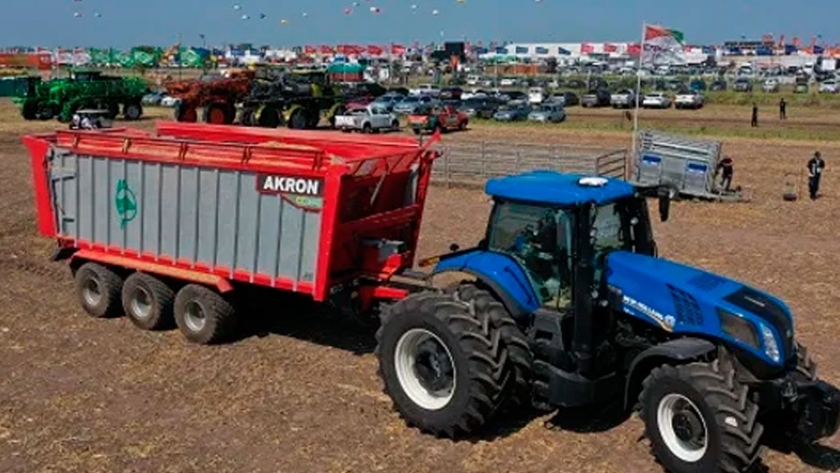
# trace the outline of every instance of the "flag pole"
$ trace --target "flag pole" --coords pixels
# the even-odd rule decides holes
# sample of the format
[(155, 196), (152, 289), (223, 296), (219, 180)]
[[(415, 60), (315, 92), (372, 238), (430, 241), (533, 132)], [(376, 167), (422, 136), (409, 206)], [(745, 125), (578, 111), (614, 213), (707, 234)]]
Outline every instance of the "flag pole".
[[(630, 159), (632, 164), (635, 160), (637, 152), (638, 117), (639, 108), (641, 101), (640, 92), (641, 94), (641, 78), (642, 62), (644, 55), (644, 42), (645, 38), (646, 22), (643, 22), (642, 29), (640, 47), (640, 53), (636, 73), (636, 88), (634, 96), (633, 113), (633, 125), (631, 151)], [(628, 165), (628, 171), (632, 168)]]

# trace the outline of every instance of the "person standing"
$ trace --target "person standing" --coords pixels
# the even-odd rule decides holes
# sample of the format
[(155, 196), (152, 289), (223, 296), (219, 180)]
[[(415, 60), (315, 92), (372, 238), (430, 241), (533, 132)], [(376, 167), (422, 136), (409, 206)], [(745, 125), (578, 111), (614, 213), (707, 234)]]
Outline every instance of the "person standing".
[(757, 127), (758, 125), (758, 108), (756, 103), (753, 103), (752, 114), (751, 123), (751, 127)]
[(813, 157), (808, 161), (807, 166), (809, 177), (809, 192), (811, 200), (815, 200), (817, 198), (821, 176), (825, 166), (825, 162), (821, 156), (821, 152), (816, 151)]
[(780, 120), (786, 120), (786, 102), (783, 96), (780, 100), (779, 105), (779, 110)]
[(721, 185), (725, 191), (729, 192), (730, 190), (733, 174), (734, 169), (733, 164), (733, 159), (727, 156), (718, 163), (715, 174), (715, 177), (722, 172)]

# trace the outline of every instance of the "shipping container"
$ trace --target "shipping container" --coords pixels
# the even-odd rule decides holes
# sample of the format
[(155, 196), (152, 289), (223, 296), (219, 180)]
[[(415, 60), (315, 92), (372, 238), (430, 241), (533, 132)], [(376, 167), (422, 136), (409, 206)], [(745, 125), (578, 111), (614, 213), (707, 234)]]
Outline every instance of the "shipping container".
[[(432, 147), (437, 137), (421, 145), (414, 139), (398, 137), (352, 137), (329, 132), (274, 130), (224, 126), (159, 123), (154, 134), (130, 129), (58, 132), (22, 138), (30, 153), (40, 233), (59, 242), (54, 259), (69, 259), (76, 275), (80, 302), (91, 315), (105, 316), (124, 311), (139, 327), (157, 329), (169, 315), (166, 300), (175, 298), (174, 320), (189, 339), (203, 343), (216, 342), (226, 334), (232, 308), (224, 295), (245, 283), (305, 294), (322, 303), (359, 295), (359, 310), (366, 310), (379, 293), (387, 292), (386, 282), (413, 264), (431, 166), (438, 153)], [(197, 321), (214, 317), (214, 311), (224, 320), (209, 328)], [(172, 281), (192, 283), (182, 289)]]

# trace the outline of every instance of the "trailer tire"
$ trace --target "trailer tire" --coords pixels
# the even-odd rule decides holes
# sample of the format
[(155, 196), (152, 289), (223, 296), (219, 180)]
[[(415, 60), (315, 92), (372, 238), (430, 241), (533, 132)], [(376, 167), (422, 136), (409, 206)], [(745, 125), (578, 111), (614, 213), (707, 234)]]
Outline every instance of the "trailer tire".
[[(676, 473), (703, 471), (723, 471), (737, 473), (746, 471), (755, 463), (761, 452), (760, 441), (764, 428), (757, 420), (759, 408), (748, 398), (749, 390), (735, 380), (735, 369), (722, 366), (720, 359), (709, 363), (693, 363), (677, 366), (663, 365), (654, 369), (644, 381), (640, 399), (640, 416), (645, 425), (645, 434), (650, 441), (654, 456), (660, 461), (667, 470)], [(705, 435), (701, 445), (697, 445), (695, 430), (702, 430)]]
[[(490, 313), (479, 311), (477, 306), (457, 300), (453, 295), (434, 291), (429, 291), (408, 296), (385, 310), (377, 337), (378, 343), (376, 351), (379, 362), (379, 375), (384, 383), (385, 391), (391, 398), (397, 411), (408, 424), (439, 437), (458, 438), (476, 431), (491, 419), (501, 404), (506, 388), (512, 377), (505, 361), (509, 356), (498, 326), (490, 322)], [(430, 393), (431, 389), (447, 392), (443, 397)], [(429, 361), (431, 368), (417, 362), (418, 358)], [(417, 373), (421, 368), (425, 368), (427, 377)]]
[(235, 326), (236, 319), (233, 305), (220, 294), (206, 287), (196, 284), (188, 284), (179, 290), (175, 298), (174, 307), (175, 322), (181, 332), (190, 342), (207, 345), (219, 343), (230, 335)]
[(298, 130), (307, 129), (308, 121), (304, 108), (298, 108), (292, 112), (289, 118), (288, 125), (289, 129), (300, 129)]
[(98, 318), (111, 318), (119, 315), (122, 309), (121, 298), (121, 292), (123, 284), (123, 278), (115, 272), (105, 266), (92, 262), (86, 262), (75, 273), (76, 294), (82, 307), (89, 315)]
[(145, 273), (135, 272), (126, 279), (122, 289), (122, 304), (126, 315), (135, 326), (144, 330), (158, 330), (169, 328), (173, 321), (173, 309), (175, 293), (168, 285), (159, 279)]

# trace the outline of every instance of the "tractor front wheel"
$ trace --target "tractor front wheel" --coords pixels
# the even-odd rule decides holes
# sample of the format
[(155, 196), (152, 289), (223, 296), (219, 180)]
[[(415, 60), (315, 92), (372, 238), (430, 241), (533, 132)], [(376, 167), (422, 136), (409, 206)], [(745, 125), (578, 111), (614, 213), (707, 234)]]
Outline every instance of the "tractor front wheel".
[(653, 453), (666, 469), (675, 473), (723, 471), (737, 473), (748, 471), (760, 455), (760, 441), (764, 428), (757, 420), (759, 408), (748, 397), (748, 388), (735, 381), (735, 371), (730, 367), (724, 367), (719, 359), (709, 363), (692, 363), (678, 366), (664, 365), (654, 369), (645, 380), (640, 398), (641, 405), (640, 416), (645, 424), (645, 434), (650, 441)]
[(306, 114), (304, 110), (299, 108), (292, 113), (289, 119), (289, 128), (294, 129), (300, 129), (298, 130), (306, 129), (308, 124), (308, 120)]
[(204, 123), (222, 125), (231, 124), (235, 117), (235, 108), (231, 107), (224, 103), (213, 103), (204, 108), (203, 119)]
[(142, 106), (138, 103), (129, 103), (124, 106), (123, 114), (125, 119), (131, 121), (138, 120), (142, 117), (143, 111)]
[(174, 107), (174, 119), (178, 122), (193, 123), (197, 122), (198, 116), (196, 107), (190, 104), (187, 104), (180, 100)]
[(394, 304), (383, 313), (382, 324), (377, 334), (378, 343), (379, 373), (396, 409), (408, 424), (439, 437), (455, 438), (475, 432), (490, 420), (503, 402), (514, 380), (509, 363), (509, 351), (501, 336), (501, 328), (494, 323), (491, 313), (485, 305), (465, 301), (452, 294), (429, 291), (410, 296)]

